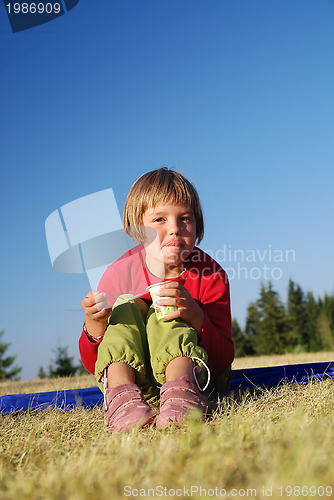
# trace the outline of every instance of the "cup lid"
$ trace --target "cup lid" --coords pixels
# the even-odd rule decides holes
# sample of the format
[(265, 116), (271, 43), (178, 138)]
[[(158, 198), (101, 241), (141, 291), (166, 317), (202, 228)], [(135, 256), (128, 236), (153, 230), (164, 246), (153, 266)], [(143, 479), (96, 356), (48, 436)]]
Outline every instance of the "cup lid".
[(166, 283), (173, 282), (173, 280), (165, 280), (167, 281), (156, 283), (157, 284), (153, 284), (147, 287), (146, 290), (148, 290), (148, 291), (153, 288), (159, 286), (160, 286)]

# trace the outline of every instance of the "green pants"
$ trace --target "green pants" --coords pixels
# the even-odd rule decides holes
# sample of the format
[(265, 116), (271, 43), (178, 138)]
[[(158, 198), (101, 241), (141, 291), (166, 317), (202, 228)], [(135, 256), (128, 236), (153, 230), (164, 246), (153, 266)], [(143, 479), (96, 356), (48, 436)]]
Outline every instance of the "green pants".
[[(147, 310), (139, 305), (142, 301), (123, 301), (128, 296), (124, 295), (117, 299), (115, 304), (103, 339), (99, 346), (97, 361), (95, 367), (95, 374), (99, 387), (103, 390), (101, 380), (104, 370), (113, 362), (121, 361), (126, 363), (134, 369), (136, 378), (136, 384), (142, 388), (145, 397), (150, 397), (158, 394), (157, 386), (166, 383), (165, 372), (166, 366), (174, 357), (198, 357), (207, 363), (207, 354), (197, 343), (197, 333), (190, 325), (179, 318), (174, 320), (157, 320), (153, 305)], [(201, 384), (206, 378), (204, 367), (196, 376)]]

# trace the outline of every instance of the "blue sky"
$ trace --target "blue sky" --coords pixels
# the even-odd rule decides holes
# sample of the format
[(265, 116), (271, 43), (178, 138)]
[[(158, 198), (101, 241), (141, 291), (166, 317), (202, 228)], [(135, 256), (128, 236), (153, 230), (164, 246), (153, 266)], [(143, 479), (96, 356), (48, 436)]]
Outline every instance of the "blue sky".
[[(5, 330), (5, 341), (11, 342), (10, 354), (17, 354), (17, 364), (23, 368), (22, 379), (34, 378), (42, 364), (46, 369), (58, 343), (69, 346), (69, 353), (78, 359), (78, 340), (84, 316), (78, 309), (89, 285), (86, 274), (60, 274), (52, 268), (46, 243), (44, 224), (47, 217), (63, 205), (83, 196), (109, 188), (113, 189), (121, 213), (131, 184), (143, 173), (163, 165), (174, 166), (194, 182), (199, 192), (205, 213), (206, 233), (200, 247), (211, 252), (228, 271), (231, 281), (232, 313), (243, 327), (248, 303), (257, 299), (261, 282), (271, 276), (274, 287), (285, 301), (289, 277), (316, 296), (333, 293), (334, 275), (333, 263), (334, 107), (334, 4), (328, 0), (98, 0), (81, 0), (74, 9), (50, 23), (16, 34), (11, 32), (4, 5), (0, 3), (1, 74), (0, 112), (1, 134), (0, 160), (1, 170), (0, 224), (2, 237), (0, 260), (1, 329)], [(241, 261), (242, 252), (245, 256), (256, 255), (252, 262)]]

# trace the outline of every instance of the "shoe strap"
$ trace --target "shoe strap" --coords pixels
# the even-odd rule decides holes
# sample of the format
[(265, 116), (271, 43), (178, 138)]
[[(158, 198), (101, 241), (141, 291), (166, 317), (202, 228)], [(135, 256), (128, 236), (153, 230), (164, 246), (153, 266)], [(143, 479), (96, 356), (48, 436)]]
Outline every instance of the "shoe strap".
[(208, 387), (210, 382), (211, 376), (210, 370), (205, 362), (201, 359), (197, 357), (191, 357), (192, 361), (196, 360), (200, 362), (201, 362), (206, 369), (208, 374), (207, 381), (204, 387), (202, 389), (200, 386), (197, 379), (196, 373), (199, 373), (202, 369), (198, 364), (194, 364), (196, 365), (193, 367), (193, 373), (194, 379), (198, 389), (202, 392), (204, 392), (207, 388)]
[(108, 407), (107, 404), (106, 394), (107, 386), (107, 370), (105, 367), (103, 374), (101, 378), (102, 383), (103, 381), (104, 387), (104, 408), (107, 412)]

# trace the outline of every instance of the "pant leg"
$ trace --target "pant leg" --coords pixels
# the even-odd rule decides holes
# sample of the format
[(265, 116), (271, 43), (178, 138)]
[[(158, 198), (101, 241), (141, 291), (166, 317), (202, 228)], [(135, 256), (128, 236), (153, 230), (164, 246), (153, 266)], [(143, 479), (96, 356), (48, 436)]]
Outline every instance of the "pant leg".
[(222, 396), (229, 390), (231, 379), (231, 365), (226, 371), (219, 376), (213, 377), (212, 378), (210, 383), (209, 386), (205, 392), (205, 394), (209, 395), (210, 394), (214, 391), (215, 392)]
[[(148, 310), (146, 328), (153, 376), (157, 383), (163, 385), (166, 381), (165, 372), (167, 364), (175, 357), (197, 357), (201, 359), (205, 362), (207, 361), (207, 355), (203, 348), (197, 345), (198, 340), (196, 331), (190, 325), (179, 318), (174, 320), (157, 320), (153, 305)], [(197, 374), (197, 380), (201, 383), (206, 380), (205, 370), (203, 367), (201, 372)]]
[(101, 382), (101, 377), (105, 369), (113, 362), (121, 361), (127, 363), (135, 370), (136, 382), (139, 387), (144, 387), (148, 385), (151, 380), (151, 371), (148, 346), (144, 320), (147, 312), (142, 311), (134, 301), (125, 302), (123, 299), (127, 296), (121, 296), (116, 300), (104, 337), (99, 346), (97, 359), (95, 367), (95, 376), (101, 390), (103, 390), (103, 385)]

